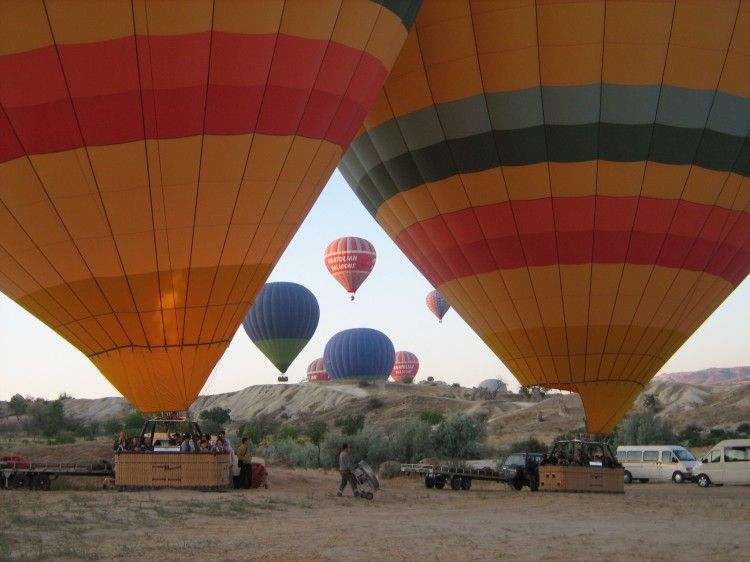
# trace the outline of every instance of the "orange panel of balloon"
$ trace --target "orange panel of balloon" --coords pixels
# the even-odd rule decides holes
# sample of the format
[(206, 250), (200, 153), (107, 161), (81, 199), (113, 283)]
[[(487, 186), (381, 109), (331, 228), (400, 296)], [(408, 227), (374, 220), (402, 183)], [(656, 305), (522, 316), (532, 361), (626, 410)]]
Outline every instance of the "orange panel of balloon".
[(649, 2), (605, 1), (560, 2), (426, 1), (382, 91), (339, 167), (358, 197), (409, 258), (524, 384), (575, 391), (581, 395), (590, 432), (611, 431), (654, 374), (750, 272), (750, 141), (750, 3), (737, 1)]
[(0, 289), (82, 351), (135, 407), (146, 412), (185, 409), (193, 402), (277, 260), (328, 179), (377, 95), (407, 34), (420, 1), (384, 2), (366, 0), (305, 2), (297, 0), (259, 2), (201, 1), (182, 3), (156, 2), (52, 1), (42, 2), (3, 2), (0, 6)]

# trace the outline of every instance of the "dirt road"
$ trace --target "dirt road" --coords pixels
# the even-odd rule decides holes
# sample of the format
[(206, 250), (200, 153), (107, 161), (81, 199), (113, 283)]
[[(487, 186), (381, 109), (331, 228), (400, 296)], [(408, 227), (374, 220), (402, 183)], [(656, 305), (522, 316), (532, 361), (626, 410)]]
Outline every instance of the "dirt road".
[(469, 491), (426, 490), (417, 478), (401, 478), (385, 481), (374, 501), (335, 497), (337, 473), (272, 468), (268, 490), (218, 493), (171, 491), (127, 493), (112, 491), (1, 491), (0, 559), (61, 560), (411, 560), (622, 560), (750, 560), (750, 487), (699, 488), (691, 484), (632, 484), (623, 495), (567, 494), (517, 492), (502, 484), (478, 483)]

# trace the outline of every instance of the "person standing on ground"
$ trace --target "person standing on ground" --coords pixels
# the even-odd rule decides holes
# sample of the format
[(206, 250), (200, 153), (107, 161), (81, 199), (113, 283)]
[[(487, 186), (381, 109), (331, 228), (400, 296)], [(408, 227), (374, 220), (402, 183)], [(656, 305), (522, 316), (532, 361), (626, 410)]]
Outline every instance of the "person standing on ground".
[(341, 474), (341, 481), (337, 496), (343, 496), (343, 491), (348, 481), (354, 493), (355, 498), (359, 496), (356, 480), (352, 472), (352, 463), (350, 454), (351, 449), (347, 443), (343, 443), (339, 458), (339, 470)]
[(252, 471), (251, 470), (251, 451), (249, 446), (248, 437), (242, 437), (241, 444), (237, 449), (236, 454), (238, 460), (240, 471), (239, 479), (240, 487), (247, 489), (251, 488)]

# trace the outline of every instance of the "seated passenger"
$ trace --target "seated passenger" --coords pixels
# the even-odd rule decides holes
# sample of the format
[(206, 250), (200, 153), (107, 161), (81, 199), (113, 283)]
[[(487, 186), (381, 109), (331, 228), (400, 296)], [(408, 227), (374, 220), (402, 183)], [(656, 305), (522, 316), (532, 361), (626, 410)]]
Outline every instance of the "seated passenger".
[(151, 438), (149, 437), (144, 437), (141, 446), (141, 451), (153, 451), (153, 447), (151, 445)]
[(221, 437), (217, 437), (217, 439), (215, 443), (211, 449), (211, 452), (218, 453), (227, 453), (228, 451), (224, 441)]
[(127, 445), (128, 445), (125, 431), (120, 431), (119, 435), (118, 440), (114, 445), (114, 450), (117, 452), (121, 452), (127, 450)]
[(138, 437), (133, 437), (130, 441), (129, 445), (128, 450), (132, 452), (140, 452), (141, 448), (140, 447), (140, 442)]
[(183, 435), (182, 441), (180, 445), (180, 452), (193, 452), (193, 448), (192, 448), (190, 443), (191, 439), (190, 435), (186, 433), (186, 434)]

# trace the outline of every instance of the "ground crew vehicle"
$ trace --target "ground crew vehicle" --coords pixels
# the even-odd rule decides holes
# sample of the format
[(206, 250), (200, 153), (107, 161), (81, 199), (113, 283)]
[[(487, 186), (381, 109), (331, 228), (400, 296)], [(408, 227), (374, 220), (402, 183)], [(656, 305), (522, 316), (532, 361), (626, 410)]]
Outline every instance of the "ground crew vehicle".
[(717, 485), (730, 484), (750, 484), (750, 439), (732, 439), (722, 441), (713, 447), (693, 468), (694, 479), (700, 487), (707, 487), (713, 484)]
[(643, 482), (651, 480), (670, 480), (676, 483), (682, 483), (693, 478), (693, 467), (699, 462), (685, 447), (674, 445), (626, 445), (617, 447), (617, 458), (624, 468), (624, 480), (626, 484), (636, 480)]

